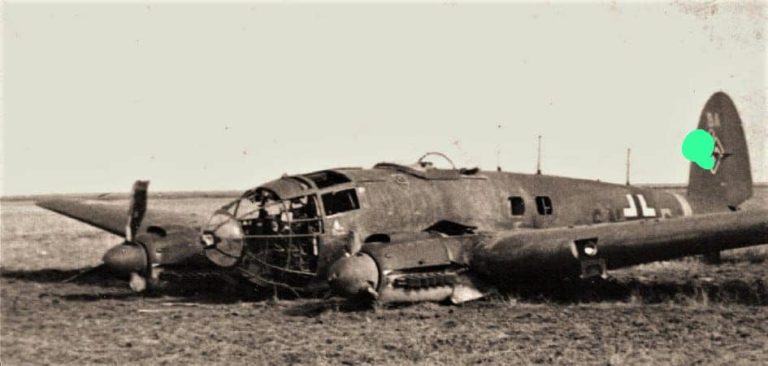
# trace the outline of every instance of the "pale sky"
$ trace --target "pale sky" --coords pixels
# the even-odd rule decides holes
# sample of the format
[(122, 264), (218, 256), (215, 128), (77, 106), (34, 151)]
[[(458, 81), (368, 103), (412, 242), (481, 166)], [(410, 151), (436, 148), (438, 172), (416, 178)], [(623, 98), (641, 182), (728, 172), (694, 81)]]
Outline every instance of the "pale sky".
[(684, 136), (696, 126), (701, 108), (712, 93), (723, 89), (733, 98), (746, 126), (755, 181), (768, 181), (768, 119), (766, 115), (766, 3), (663, 3), (400, 4), (396, 5), (304, 4), (4, 4), (3, 67), (2, 195), (62, 192), (125, 192), (136, 178), (152, 179), (152, 191), (246, 189), (280, 176), (339, 166), (370, 166), (380, 161), (413, 162), (426, 151), (442, 151), (460, 165), (494, 169), (498, 160), (505, 171), (535, 172), (536, 135), (543, 135), (543, 173), (624, 182), (625, 148), (632, 147), (632, 181), (638, 183), (686, 183), (689, 169), (679, 150)]

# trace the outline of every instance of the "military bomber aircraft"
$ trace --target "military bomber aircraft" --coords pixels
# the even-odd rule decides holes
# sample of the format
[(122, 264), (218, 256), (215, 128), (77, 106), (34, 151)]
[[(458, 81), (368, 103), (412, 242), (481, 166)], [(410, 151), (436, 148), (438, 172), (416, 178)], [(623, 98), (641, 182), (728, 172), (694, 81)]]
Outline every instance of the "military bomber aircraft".
[(193, 271), (214, 268), (222, 273), (242, 277), (259, 289), (283, 288), (303, 295), (329, 288), (342, 297), (389, 302), (442, 301), (462, 302), (482, 297), (491, 287), (544, 279), (607, 277), (607, 270), (650, 262), (768, 243), (768, 209), (742, 210), (738, 206), (752, 195), (752, 182), (746, 142), (739, 115), (730, 97), (719, 91), (708, 100), (701, 114), (698, 128), (708, 131), (716, 141), (713, 169), (705, 170), (691, 163), (687, 194), (670, 193), (663, 190), (538, 174), (523, 174), (462, 168), (438, 169), (424, 157), (412, 166), (381, 162), (370, 169), (340, 168), (282, 177), (249, 190), (214, 213), (205, 225), (197, 222), (186, 213), (147, 210), (147, 182), (136, 181), (126, 221), (125, 208), (97, 201), (49, 200), (38, 205), (125, 237), (125, 243), (108, 250), (102, 261), (116, 273), (131, 278), (131, 287), (139, 291), (158, 282), (161, 270)]

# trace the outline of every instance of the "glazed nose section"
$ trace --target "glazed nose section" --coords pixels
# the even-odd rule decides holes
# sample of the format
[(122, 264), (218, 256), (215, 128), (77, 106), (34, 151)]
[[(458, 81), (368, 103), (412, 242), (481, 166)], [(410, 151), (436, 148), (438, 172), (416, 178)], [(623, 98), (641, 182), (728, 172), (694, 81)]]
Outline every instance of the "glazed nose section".
[(122, 244), (114, 247), (107, 251), (103, 257), (103, 261), (109, 269), (119, 274), (129, 274), (133, 272), (142, 273), (146, 270), (148, 264), (147, 261), (147, 255), (145, 252), (144, 248), (138, 245), (126, 244)]
[(377, 297), (376, 288), (378, 285), (379, 275), (377, 266), (375, 262), (368, 254), (362, 253), (358, 253), (355, 255), (339, 259), (330, 268), (328, 277), (329, 285), (334, 292), (343, 297), (351, 298), (365, 296), (370, 296)]

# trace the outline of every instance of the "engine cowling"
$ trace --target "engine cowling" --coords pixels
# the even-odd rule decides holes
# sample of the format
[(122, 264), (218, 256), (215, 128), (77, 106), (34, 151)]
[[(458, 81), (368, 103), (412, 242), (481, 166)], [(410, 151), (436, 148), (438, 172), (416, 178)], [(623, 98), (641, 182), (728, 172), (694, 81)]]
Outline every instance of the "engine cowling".
[(467, 270), (468, 256), (466, 249), (477, 238), (472, 235), (457, 237), (440, 237), (391, 243), (366, 243), (358, 254), (339, 259), (330, 268), (328, 277), (331, 288), (339, 295), (349, 298), (370, 298), (382, 303), (389, 302), (444, 301), (462, 302), (481, 297), (483, 293), (477, 288), (482, 287), (474, 277), (469, 275)]

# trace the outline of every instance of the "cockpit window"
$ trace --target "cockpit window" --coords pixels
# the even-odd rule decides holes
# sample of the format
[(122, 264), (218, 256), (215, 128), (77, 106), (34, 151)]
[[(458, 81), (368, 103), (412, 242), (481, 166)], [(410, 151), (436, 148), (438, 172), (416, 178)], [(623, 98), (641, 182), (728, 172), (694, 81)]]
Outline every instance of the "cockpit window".
[(333, 215), (339, 213), (359, 209), (359, 201), (355, 189), (347, 189), (341, 191), (326, 193), (321, 196), (326, 216)]
[(271, 216), (280, 215), (283, 210), (283, 202), (275, 195), (269, 191), (259, 190), (253, 193), (249, 193), (238, 199), (234, 214), (241, 220), (249, 219), (253, 219), (267, 215)]
[(322, 171), (318, 172), (312, 173), (305, 175), (305, 177), (313, 181), (319, 190), (321, 189), (335, 185), (350, 182), (350, 179), (344, 175), (333, 171)]
[(245, 235), (286, 235), (314, 233), (322, 233), (317, 204), (317, 199), (315, 195), (297, 197), (285, 200), (277, 199), (276, 195), (264, 194), (252, 194), (239, 199), (233, 214), (242, 224)]

